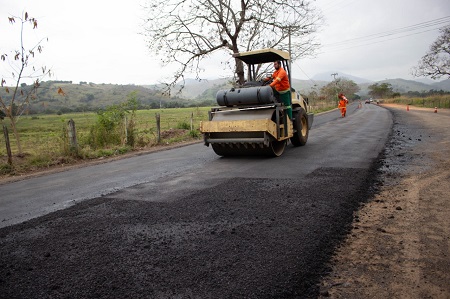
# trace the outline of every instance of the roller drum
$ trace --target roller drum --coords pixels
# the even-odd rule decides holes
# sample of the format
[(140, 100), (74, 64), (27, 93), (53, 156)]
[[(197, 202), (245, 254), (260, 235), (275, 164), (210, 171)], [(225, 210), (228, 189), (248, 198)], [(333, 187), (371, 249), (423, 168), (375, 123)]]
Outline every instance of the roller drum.
[(236, 89), (234, 88), (227, 90), (219, 90), (216, 95), (216, 99), (219, 106), (234, 106), (249, 105), (266, 104), (270, 104), (276, 102), (273, 92), (272, 88), (269, 86), (258, 86), (260, 87), (240, 88)]

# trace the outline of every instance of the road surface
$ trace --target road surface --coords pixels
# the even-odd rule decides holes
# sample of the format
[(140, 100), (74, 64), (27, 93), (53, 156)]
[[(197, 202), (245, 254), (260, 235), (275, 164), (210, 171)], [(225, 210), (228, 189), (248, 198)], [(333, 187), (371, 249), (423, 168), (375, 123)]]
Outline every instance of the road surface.
[(361, 109), (355, 103), (349, 107), (346, 118), (341, 118), (338, 110), (316, 116), (307, 145), (296, 148), (289, 146), (280, 158), (249, 157), (219, 158), (211, 149), (200, 144), (149, 154), (0, 185), (0, 266), (0, 294), (6, 298), (84, 298), (294, 298), (318, 295), (317, 281), (330, 270), (326, 266), (336, 246), (350, 229), (354, 211), (372, 195), (373, 164), (384, 147), (392, 128), (392, 117), (390, 111), (375, 105), (363, 105)]

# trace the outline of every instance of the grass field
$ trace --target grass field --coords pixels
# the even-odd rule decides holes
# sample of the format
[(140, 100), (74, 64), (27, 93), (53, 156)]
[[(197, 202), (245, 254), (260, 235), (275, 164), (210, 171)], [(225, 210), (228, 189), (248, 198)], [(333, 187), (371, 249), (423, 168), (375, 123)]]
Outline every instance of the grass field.
[(433, 108), (435, 107), (440, 108), (450, 108), (450, 95), (433, 95), (435, 96), (423, 97), (404, 97), (404, 96), (392, 99), (384, 99), (383, 102), (387, 103), (391, 103), (409, 105), (420, 107)]
[[(95, 158), (123, 153), (134, 150), (122, 144), (111, 148), (92, 150), (86, 142), (90, 129), (97, 122), (97, 114), (92, 112), (81, 113), (58, 115), (44, 115), (22, 116), (18, 122), (18, 126), (24, 157), (17, 157), (18, 150), (15, 139), (7, 119), (0, 122), (7, 126), (13, 157), (13, 171), (7, 163), (7, 154), (4, 135), (0, 133), (0, 174), (11, 173), (18, 173), (32, 169), (41, 168), (63, 163), (73, 163), (74, 157), (66, 157), (66, 151), (68, 146), (67, 133), (66, 133), (68, 121), (72, 118), (75, 123), (79, 148), (81, 155), (77, 158)], [(198, 108), (182, 108), (162, 109), (140, 110), (136, 111), (135, 126), (135, 135), (137, 139), (136, 147), (141, 148), (155, 146), (157, 142), (156, 113), (160, 115), (161, 137), (160, 143), (167, 144), (188, 140), (200, 139), (201, 137), (198, 131), (201, 120), (207, 120), (210, 107), (202, 107)], [(191, 118), (192, 120), (192, 131), (191, 128)]]

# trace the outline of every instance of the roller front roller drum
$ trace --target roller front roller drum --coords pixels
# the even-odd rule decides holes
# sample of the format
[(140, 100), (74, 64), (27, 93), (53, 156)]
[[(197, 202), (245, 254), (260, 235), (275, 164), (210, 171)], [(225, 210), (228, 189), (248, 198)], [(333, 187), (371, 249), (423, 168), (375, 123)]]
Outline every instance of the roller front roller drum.
[(277, 157), (283, 154), (286, 145), (286, 141), (284, 140), (282, 141), (273, 141), (269, 143), (269, 146), (264, 146), (248, 144), (219, 144), (215, 143), (211, 145), (215, 153), (220, 156), (262, 156)]

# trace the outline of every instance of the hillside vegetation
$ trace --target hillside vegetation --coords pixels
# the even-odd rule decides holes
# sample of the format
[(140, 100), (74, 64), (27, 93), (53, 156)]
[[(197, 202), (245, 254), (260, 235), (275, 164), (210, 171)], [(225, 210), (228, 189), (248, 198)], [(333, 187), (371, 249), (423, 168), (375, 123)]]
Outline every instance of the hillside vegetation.
[[(37, 98), (33, 100), (28, 110), (28, 114), (61, 114), (75, 112), (97, 111), (109, 106), (124, 103), (132, 92), (134, 93), (138, 104), (138, 109), (148, 109), (215, 106), (217, 90), (231, 88), (231, 79), (222, 78), (213, 80), (186, 80), (184, 87), (180, 90), (180, 85), (174, 88), (169, 96), (161, 92), (162, 86), (158, 85), (149, 85), (145, 86), (133, 85), (98, 84), (83, 82), (76, 84), (69, 81), (50, 81), (42, 82), (37, 94)], [(413, 93), (431, 91), (450, 91), (450, 79), (430, 84), (423, 83), (416, 81), (400, 79), (382, 80), (378, 82), (391, 84), (394, 92), (406, 95)], [(330, 81), (301, 80), (293, 79), (292, 86), (303, 95), (307, 95), (313, 92), (318, 92), (324, 86), (330, 83)], [(360, 90), (357, 94), (361, 97), (367, 97), (369, 91), (368, 86), (374, 83), (359, 83)], [(6, 93), (4, 89), (0, 89), (0, 94), (5, 100), (12, 95)], [(63, 90), (65, 95), (57, 94), (59, 87)], [(23, 89), (30, 88), (23, 84)]]
[[(103, 108), (125, 102), (131, 93), (134, 93), (140, 109), (172, 108), (201, 106), (203, 104), (195, 100), (188, 100), (180, 97), (179, 95), (169, 96), (162, 94), (155, 86), (151, 87), (146, 87), (135, 85), (123, 85), (105, 84), (83, 83), (75, 84), (65, 81), (49, 81), (42, 82), (38, 90), (36, 99), (33, 100), (28, 110), (28, 114), (58, 114), (74, 112), (96, 111)], [(0, 94), (8, 103), (11, 95), (0, 89)], [(60, 87), (64, 91), (64, 95), (57, 92)], [(28, 86), (22, 85), (23, 89), (32, 88)]]

